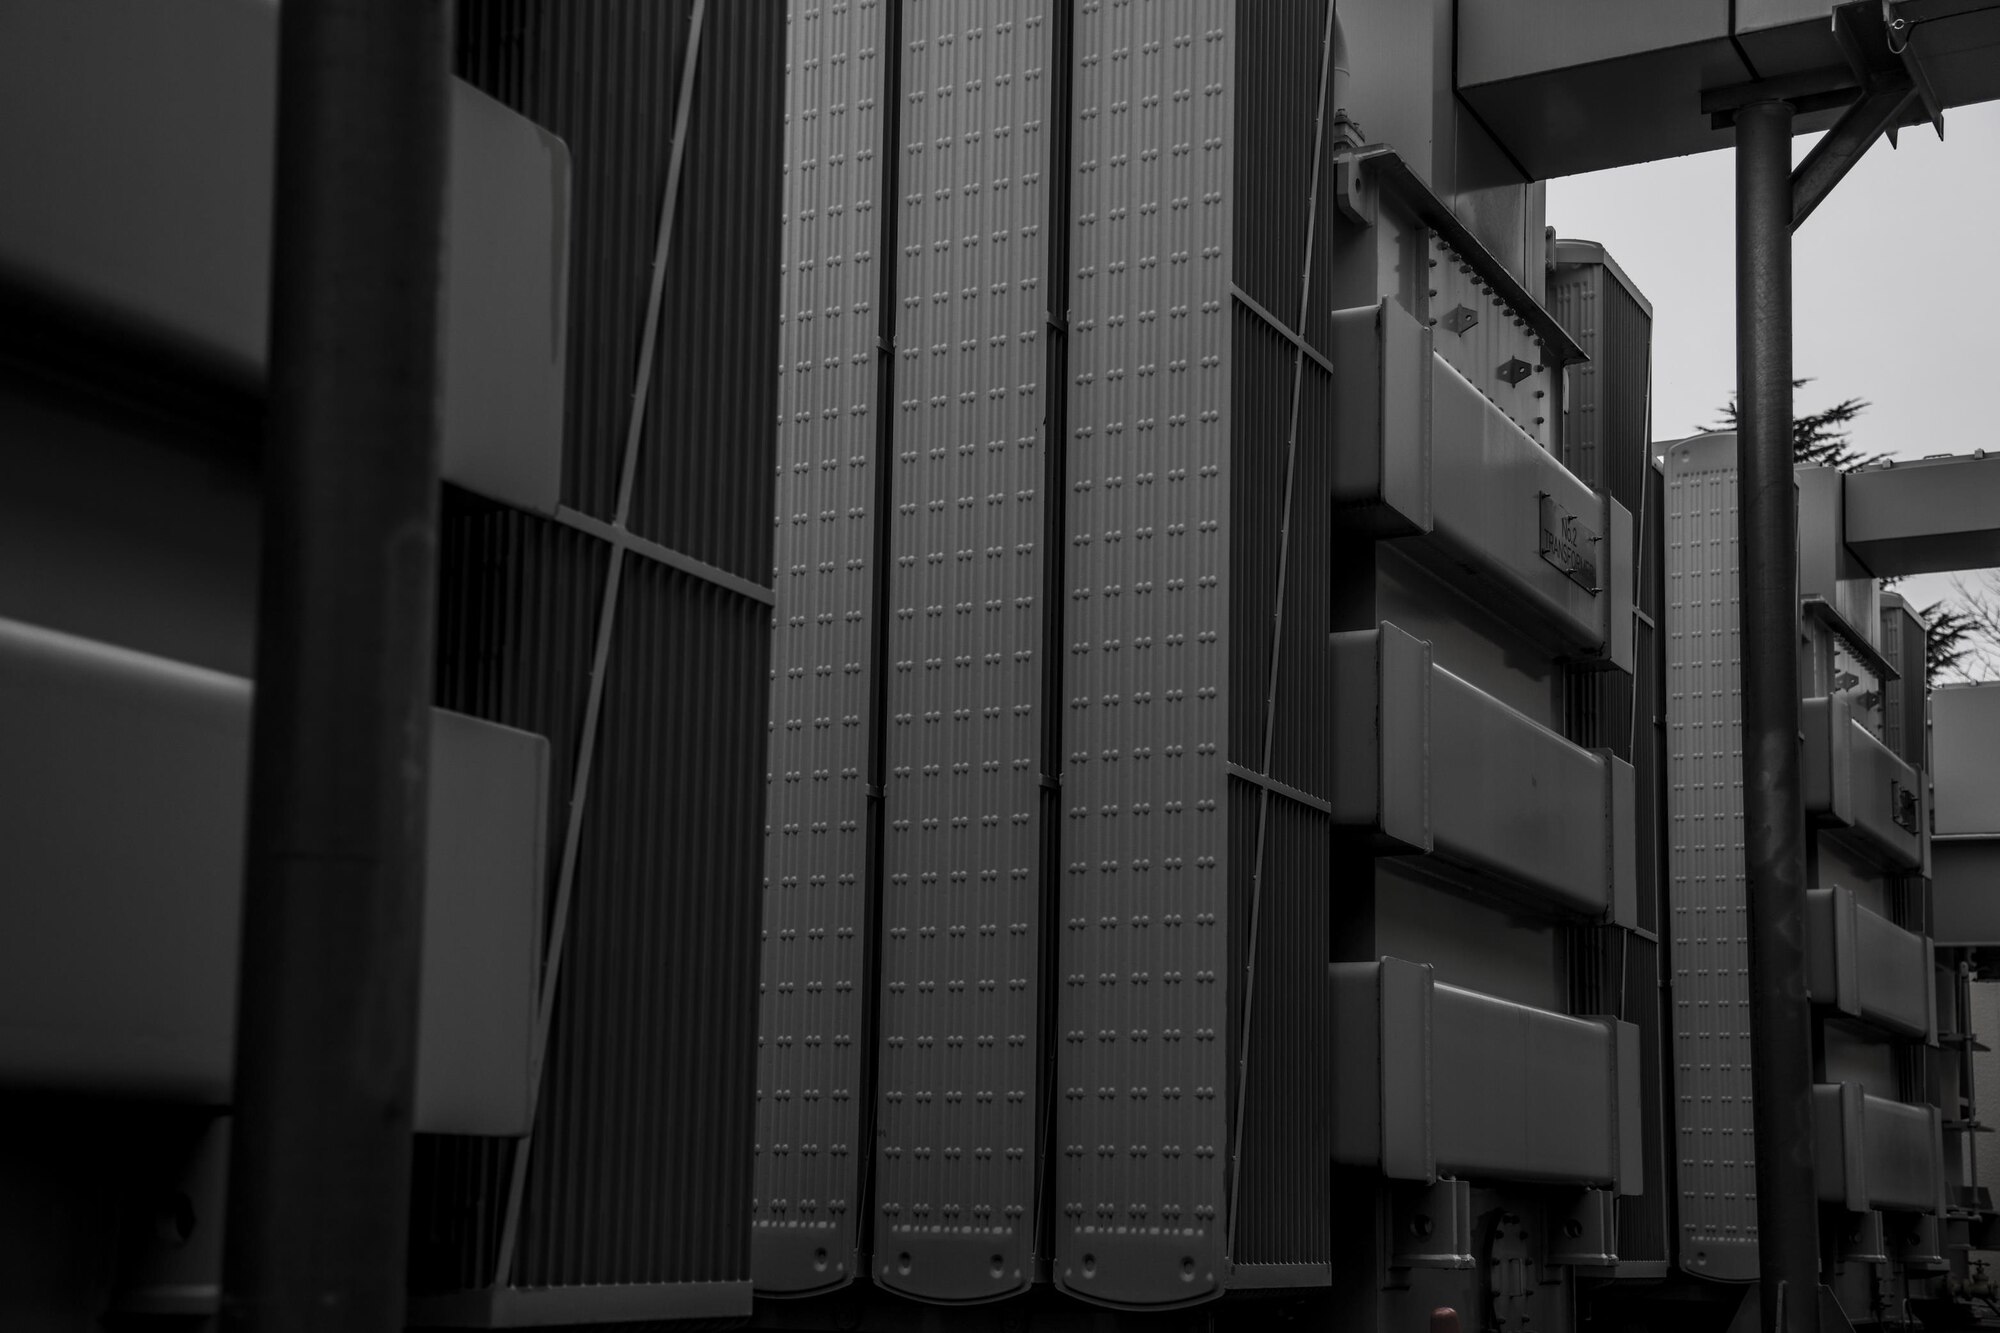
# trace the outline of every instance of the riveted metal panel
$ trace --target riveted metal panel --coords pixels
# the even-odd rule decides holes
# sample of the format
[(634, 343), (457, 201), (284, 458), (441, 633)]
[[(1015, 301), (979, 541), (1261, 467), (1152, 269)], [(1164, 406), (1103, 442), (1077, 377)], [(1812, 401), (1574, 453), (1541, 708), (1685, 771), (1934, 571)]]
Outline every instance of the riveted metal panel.
[(875, 543), (879, 412), (877, 349), (880, 273), (885, 7), (880, 1), (795, 0), (788, 39), (784, 253), (781, 306), (774, 630), (752, 1266), (760, 1291), (806, 1291), (852, 1281), (859, 1237), (867, 960), (870, 944), (867, 774)]
[(1212, 1295), (1222, 1285), (1227, 1137), (1227, 815), (1228, 433), (1232, 5), (1224, 0), (1086, 0), (1077, 10), (1073, 127), (1075, 156), (1070, 359), (1068, 716), (1065, 723), (1065, 834), (1055, 1276), (1061, 1288), (1099, 1302), (1137, 1307), (1183, 1303)]
[(1046, 4), (1002, 5), (954, 0), (910, 0), (903, 13), (897, 351), (889, 603), (881, 1024), (875, 1281), (892, 1289), (942, 1302), (993, 1299), (1032, 1282), (1037, 1155), (1040, 755), (1043, 634), (1046, 320), (1050, 41)]
[(1673, 1053), (1680, 1264), (1695, 1274), (1746, 1281), (1756, 1276), (1754, 1147), (1752, 1122), (1746, 903), (1743, 837), (1735, 438), (1725, 433), (1678, 443), (1667, 451), (1665, 610), (1670, 844), (1668, 914), (1673, 1004)]

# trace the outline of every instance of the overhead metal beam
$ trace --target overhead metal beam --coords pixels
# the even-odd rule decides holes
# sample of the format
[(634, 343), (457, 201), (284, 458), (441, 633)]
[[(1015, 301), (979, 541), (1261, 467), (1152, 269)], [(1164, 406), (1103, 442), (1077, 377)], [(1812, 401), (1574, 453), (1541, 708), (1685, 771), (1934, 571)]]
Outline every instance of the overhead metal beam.
[(1910, 44), (1913, 30), (1917, 21), (1906, 7), (1900, 6), (1893, 0), (1883, 0), (1882, 11), (1886, 37), (1890, 51), (1899, 59), (1923, 104), (1927, 118), (1941, 141), (1945, 137), (1942, 106)]
[(1877, 140), (1903, 123), (1905, 113), (1920, 98), (1915, 84), (1907, 76), (1884, 81), (1866, 91), (1812, 149), (1791, 176), (1792, 228), (1796, 231)]
[(1744, 844), (1750, 950), (1751, 1053), (1762, 1327), (1772, 1333), (1816, 1333), (1819, 1254), (1814, 1152), (1810, 1012), (1806, 986), (1805, 921), (1806, 853), (1800, 744), (1798, 553), (1792, 434), (1792, 196), (1789, 166), (1795, 112), (1787, 101), (1767, 101), (1744, 107), (1736, 113), (1737, 249), (1737, 338), (1739, 378), (1739, 517)]

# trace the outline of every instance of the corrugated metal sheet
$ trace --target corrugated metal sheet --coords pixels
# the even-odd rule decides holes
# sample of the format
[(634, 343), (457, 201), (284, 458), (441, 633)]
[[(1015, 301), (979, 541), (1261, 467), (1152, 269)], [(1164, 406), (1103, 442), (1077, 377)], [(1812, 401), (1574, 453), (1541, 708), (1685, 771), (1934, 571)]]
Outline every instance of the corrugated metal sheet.
[(1740, 662), (1738, 658), (1737, 491), (1734, 436), (1721, 435), (1675, 444), (1666, 455), (1666, 683), (1669, 759), (1669, 953), (1673, 988), (1674, 1092), (1680, 1263), (1695, 1274), (1747, 1280), (1756, 1273), (1756, 1197), (1752, 1111), (1745, 869), (1744, 865)]
[(894, 9), (876, 0), (794, 0), (788, 36), (775, 567), (777, 602), (774, 623), (754, 1207), (756, 1281), (761, 1290), (798, 1291), (843, 1284), (855, 1277), (861, 1225), (873, 999), (869, 960), (875, 944), (871, 733), (878, 727), (879, 620), (885, 459), (879, 453), (889, 396), (889, 358), (877, 349), (894, 305), (884, 302), (891, 177), (882, 156), (894, 130), (883, 119)]
[(783, 175), (772, 165), (782, 150), (784, 14), (780, 4), (709, 2), (663, 292), (665, 312), (655, 352), (652, 411), (647, 414), (629, 522), (633, 530), (683, 554), (762, 584), (771, 582), (772, 415), (766, 415), (779, 348), (779, 294)]
[(915, 0), (904, 8), (900, 243), (894, 437), (882, 911), (876, 1281), (891, 1289), (951, 1301), (994, 1298), (1032, 1283), (1038, 1168), (1040, 853), (1045, 566), (1044, 398), (1048, 201), (1049, 37), (1044, 6)]
[[(566, 794), (576, 764), (593, 631), (608, 560), (608, 548), (590, 537), (543, 518), (487, 504), (462, 492), (448, 492), (442, 514), (435, 700), (439, 705), (543, 735), (550, 740), (550, 773), (559, 797), (550, 801), (547, 847), (561, 848), (568, 814)], [(422, 1135), (417, 1140), (413, 1181), (412, 1286), (417, 1291), (469, 1290), (491, 1285), (515, 1141)], [(548, 901), (553, 903), (559, 856), (550, 855)]]
[(1231, 416), (1230, 461), (1229, 566), (1232, 578), (1228, 635), (1230, 679), (1240, 685), (1229, 695), (1229, 759), (1256, 772), (1263, 772), (1275, 619), (1278, 612), (1279, 569), (1284, 546), (1286, 489), (1295, 355), (1294, 347), (1247, 306), (1233, 302), (1232, 369), (1229, 382)]
[[(751, 1197), (755, 937), (764, 792), (758, 743), (769, 699), (770, 608), (750, 593), (666, 564), (684, 556), (756, 584), (768, 583), (777, 194), (779, 187), (779, 28), (766, 6), (707, 6), (664, 275), (665, 300), (631, 515), (640, 535), (662, 539), (668, 557), (628, 550), (616, 600), (606, 598), (610, 549), (603, 534), (482, 507), (447, 513), (439, 692), (468, 711), (548, 734), (562, 787), (591, 764), (537, 1123), (526, 1146), (441, 1142), (420, 1151), (419, 1286), (438, 1291), (498, 1284), (543, 1288), (742, 1282), (748, 1275), (746, 1211)], [(694, 5), (619, 0), (577, 6), (537, 0), (462, 0), (460, 67), (468, 78), (569, 141), (576, 171), (564, 501), (586, 514), (614, 518)], [(594, 758), (583, 735), (600, 616), (609, 616)], [(555, 801), (551, 846), (562, 846), (570, 802)], [(523, 1189), (509, 1230), (507, 1188)], [(512, 1268), (493, 1268), (511, 1237)]]
[[(1238, 6), (1231, 35), (1235, 145), (1230, 186), (1235, 234), (1231, 261), (1235, 283), (1265, 309), (1289, 323), (1297, 317), (1306, 250), (1315, 143), (1312, 127), (1318, 110), (1326, 0), (1255, 0)], [(1289, 384), (1280, 399), (1280, 410), (1289, 406)]]
[(604, 697), (602, 726), (578, 863), (567, 952), (546, 1062), (514, 1282), (521, 1286), (742, 1280), (748, 1273), (757, 898), (752, 891), (763, 812), (762, 763), (754, 739), (764, 720), (768, 610), (759, 603), (659, 564), (634, 559), (626, 570)]
[(1097, 1301), (1141, 1305), (1200, 1299), (1223, 1281), (1227, 987), (1216, 984), (1228, 964), (1227, 786), (1229, 575), (1228, 355), (1233, 6), (1220, 0), (1175, 0), (1141, 7), (1087, 3), (1078, 8), (1074, 102), (1075, 174), (1070, 359), (1069, 638), (1062, 1026), (1058, 1123), (1056, 1278), (1061, 1287)]
[(1584, 348), (1591, 359), (1570, 367), (1560, 453), (1566, 466), (1593, 487), (1604, 489), (1637, 514), (1649, 469), (1651, 315), (1608, 265), (1598, 263), (1559, 263), (1549, 282), (1549, 301), (1555, 318)]
[(1617, 1204), (1617, 1251), (1622, 1261), (1662, 1261), (1672, 1257), (1669, 1241), (1669, 1190), (1672, 1183), (1667, 1171), (1666, 1142), (1667, 1094), (1663, 1061), (1659, 943), (1635, 932), (1624, 932), (1624, 984), (1618, 1016), (1638, 1028), (1641, 1061), (1640, 1080), (1640, 1130), (1643, 1147), (1642, 1187), (1638, 1195), (1621, 1197)]
[(1279, 671), (1272, 706), (1277, 720), (1271, 736), (1270, 776), (1321, 799), (1331, 798), (1336, 752), (1328, 740), (1336, 703), (1326, 684), (1332, 669), (1330, 640), (1334, 574), (1334, 515), (1330, 500), (1334, 451), (1332, 447), (1333, 378), (1307, 358), (1299, 368), (1298, 442), (1292, 480), (1293, 498), (1287, 521), (1288, 556), (1285, 582), (1283, 639), (1279, 649)]
[(1237, 1264), (1324, 1265), (1328, 1260), (1331, 1218), (1330, 1174), (1314, 1165), (1331, 1161), (1332, 1091), (1336, 1077), (1328, 961), (1332, 843), (1325, 814), (1308, 806), (1272, 795), (1265, 837), (1254, 978), (1256, 994), (1251, 1015), (1232, 1259)]
[(458, 72), (462, 77), (566, 140), (573, 159), (569, 371), (565, 410), (563, 503), (608, 520), (615, 507), (640, 330), (646, 304), (659, 208), (666, 175), (692, 0), (591, 0), (460, 0)]

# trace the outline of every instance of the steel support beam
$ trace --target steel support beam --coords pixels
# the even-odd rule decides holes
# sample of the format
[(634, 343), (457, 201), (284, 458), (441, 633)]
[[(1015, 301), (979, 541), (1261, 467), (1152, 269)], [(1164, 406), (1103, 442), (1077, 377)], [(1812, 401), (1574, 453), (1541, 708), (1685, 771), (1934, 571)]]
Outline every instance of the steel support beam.
[(1743, 753), (1757, 1208), (1763, 1328), (1774, 1333), (1817, 1333), (1818, 1253), (1810, 1015), (1806, 988), (1805, 855), (1799, 728), (1797, 545), (1792, 446), (1792, 196), (1790, 166), (1793, 107), (1770, 100), (1737, 111), (1737, 314)]
[(437, 544), (439, 437), (438, 351), (452, 4), (447, 0), (290, 0), (281, 8), (269, 418), (235, 1083), (236, 1109), (224, 1267), (223, 1328), (264, 1333), (389, 1333), (404, 1326)]
[(1813, 148), (1791, 177), (1792, 227), (1796, 231), (1882, 134), (1900, 126), (1909, 107), (1918, 99), (1917, 87), (1905, 77), (1865, 91)]

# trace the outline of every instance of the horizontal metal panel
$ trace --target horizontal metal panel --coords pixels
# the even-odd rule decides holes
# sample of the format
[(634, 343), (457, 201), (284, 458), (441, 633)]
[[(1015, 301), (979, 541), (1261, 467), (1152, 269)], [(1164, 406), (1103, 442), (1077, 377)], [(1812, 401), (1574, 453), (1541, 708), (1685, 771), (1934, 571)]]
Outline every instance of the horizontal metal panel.
[[(260, 382), (265, 374), (275, 157), (277, 5), (253, 0), (189, 0), (166, 7), (125, 0), (64, 0), (12, 7), (0, 57), (0, 154), (33, 189), (18, 190), (0, 217), (0, 281), (17, 284), (189, 356), (232, 381)], [(506, 502), (552, 514), (560, 478), (567, 319), (569, 157), (562, 142), (462, 82), (453, 82), (442, 311), (442, 463), (445, 479)]]
[(1941, 1122), (1937, 1107), (1902, 1103), (1866, 1094), (1858, 1083), (1819, 1084), (1814, 1087), (1816, 1170), (1820, 1200), (1857, 1212), (1878, 1209), (1941, 1214), (1944, 1204)]
[(1335, 1158), (1348, 1164), (1376, 1166), (1392, 1178), (1431, 1179), (1440, 1174), (1481, 1179), (1615, 1186), (1636, 1193), (1640, 1104), (1636, 1070), (1621, 1070), (1621, 1060), (1636, 1062), (1637, 1029), (1616, 1019), (1574, 1018), (1435, 982), (1429, 966), (1385, 957), (1372, 964), (1337, 964), (1332, 967), (1338, 1078), (1335, 1099)]
[(1816, 1002), (1907, 1036), (1934, 1039), (1936, 1034), (1933, 950), (1928, 939), (1904, 930), (1859, 904), (1852, 890), (1837, 887), (1807, 892), (1807, 935), (1810, 991)]
[(1845, 475), (1844, 492), (1846, 539), (1851, 550), (1878, 578), (2000, 566), (2000, 454), (1897, 461), (1870, 466)]
[(1731, 4), (1726, 0), (1683, 0), (1671, 5), (1607, 5), (1595, 0), (1514, 0), (1504, 4), (1487, 0), (1460, 8), (1458, 35), (1458, 75), (1461, 87), (1503, 81), (1589, 63), (1632, 56), (1693, 43), (1726, 39), (1730, 32)]
[[(1624, 508), (1588, 488), (1488, 402), (1478, 390), (1440, 358), (1432, 363), (1432, 499), (1440, 551), (1520, 599), (1581, 655), (1603, 658), (1629, 672), (1633, 661), (1629, 605), (1622, 623), (1614, 619), (1612, 589), (1630, 589), (1633, 556), (1628, 515), (1620, 542), (1612, 517)], [(1543, 556), (1543, 497), (1586, 528), (1595, 559), (1594, 593)]]
[(1441, 668), (1432, 672), (1432, 827), (1437, 855), (1537, 890), (1562, 907), (1595, 916), (1611, 911), (1614, 883), (1632, 879), (1631, 809), (1625, 807), (1626, 828), (1614, 830), (1613, 771), (1630, 768), (1615, 758), (1582, 750)]
[(1852, 716), (1847, 695), (1807, 699), (1801, 703), (1801, 728), (1803, 735), (1803, 801), (1806, 814), (1832, 829), (1843, 844), (1872, 863), (1887, 869), (1916, 869), (1924, 863), (1926, 836), (1925, 794), (1920, 776)]
[(1420, 852), (1494, 880), (1536, 905), (1561, 913), (1628, 918), (1635, 909), (1635, 815), (1631, 767), (1608, 753), (1584, 750), (1430, 661), (1428, 645), (1386, 622), (1378, 631), (1334, 635), (1338, 755), (1333, 813), (1340, 824), (1370, 830), (1383, 853)]
[[(252, 685), (245, 680), (0, 619), (0, 841), (9, 849), (11, 920), (0, 950), (0, 1082), (19, 1088), (119, 1093), (218, 1106), (231, 1098)], [(530, 1058), (539, 966), (548, 746), (540, 737), (438, 710), (434, 711), (415, 1126), (421, 1131), (490, 1135), (526, 1133), (532, 1097)]]
[(1931, 693), (1930, 768), (1934, 784), (1935, 834), (1940, 838), (1968, 836), (2000, 837), (2000, 765), (1993, 762), (2000, 749), (2000, 682), (1971, 685), (1942, 685)]
[(1483, 596), (1495, 596), (1519, 612), (1522, 627), (1558, 652), (1632, 670), (1634, 533), (1628, 510), (1578, 479), (1441, 355), (1429, 351), (1438, 331), (1422, 328), (1392, 300), (1378, 307), (1338, 312), (1335, 317), (1334, 499), (1354, 525), (1388, 539), (1412, 533), (1400, 546), (1453, 581), (1472, 580)]
[(2000, 945), (2000, 838), (1963, 838), (1937, 841), (1933, 850), (1933, 931), (1937, 945), (1944, 947), (1973, 944)]

